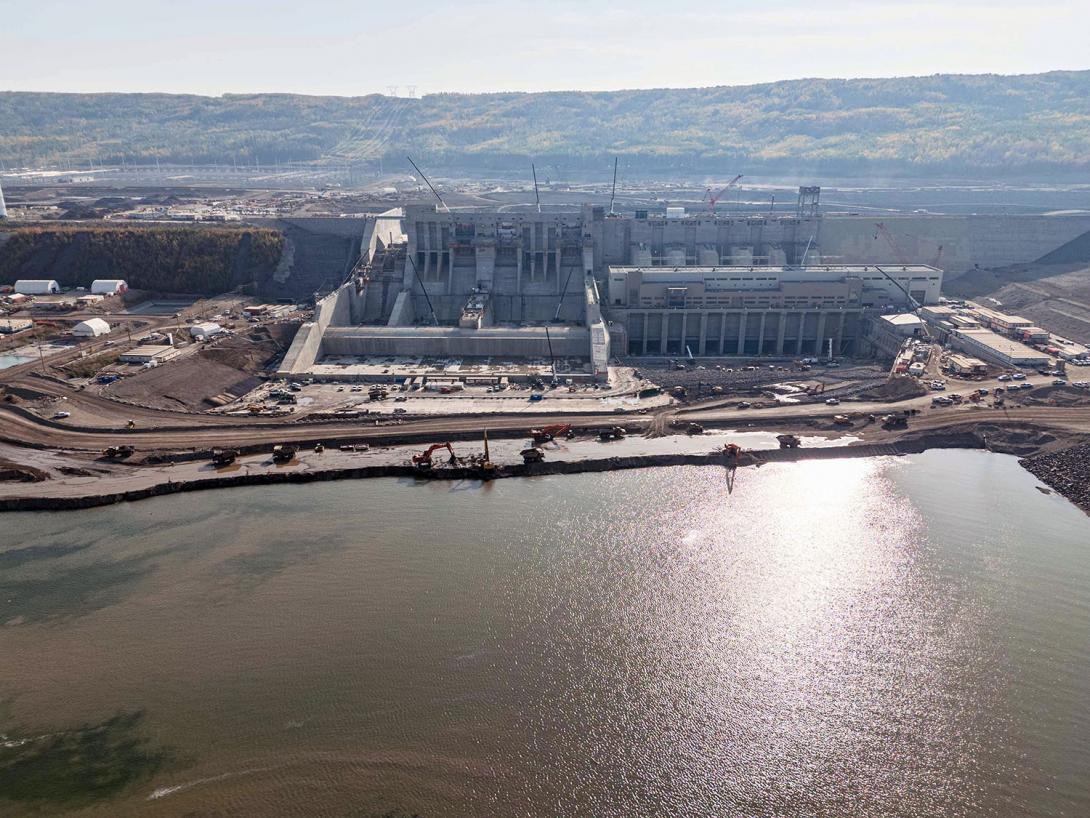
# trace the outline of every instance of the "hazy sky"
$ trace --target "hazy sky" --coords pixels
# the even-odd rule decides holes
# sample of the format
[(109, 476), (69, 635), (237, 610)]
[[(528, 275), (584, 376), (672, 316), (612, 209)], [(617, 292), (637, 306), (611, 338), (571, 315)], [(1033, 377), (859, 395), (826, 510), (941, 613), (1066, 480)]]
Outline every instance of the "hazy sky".
[(277, 91), (320, 94), (357, 95), (416, 85), (417, 92), (644, 88), (743, 84), (801, 77), (896, 76), (945, 72), (1016, 73), (1089, 68), (1090, 0), (846, 0), (720, 0), (596, 2), (592, 0), (506, 0), (502, 2), (411, 0), (393, 2), (305, 0), (0, 0), (0, 90), (227, 92)]

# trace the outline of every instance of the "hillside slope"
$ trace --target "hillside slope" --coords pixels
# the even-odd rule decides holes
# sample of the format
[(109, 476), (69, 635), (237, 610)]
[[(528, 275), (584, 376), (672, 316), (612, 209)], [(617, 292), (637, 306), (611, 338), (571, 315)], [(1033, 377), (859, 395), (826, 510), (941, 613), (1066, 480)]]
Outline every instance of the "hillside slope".
[(164, 292), (216, 294), (250, 283), (260, 284), (269, 279), (279, 260), (284, 240), (279, 231), (263, 228), (145, 226), (139, 227), (86, 224), (0, 228), (0, 284), (10, 284), (21, 278), (52, 278), (64, 286), (87, 286), (96, 278), (122, 278), (133, 288)]
[(849, 80), (811, 79), (749, 86), (580, 93), (576, 92), (429, 95), (417, 100), (376, 95), (349, 98), (267, 94), (208, 97), (177, 95), (0, 93), (0, 158), (9, 166), (96, 161), (199, 163), (361, 162), (398, 158), (409, 150), (433, 167), (523, 167), (528, 156), (569, 167), (598, 166), (614, 154), (623, 155), (632, 169), (710, 171), (744, 166), (749, 172), (819, 170), (831, 173), (975, 174), (1028, 172), (1067, 175), (1090, 169), (1090, 70), (1015, 76), (965, 75)]

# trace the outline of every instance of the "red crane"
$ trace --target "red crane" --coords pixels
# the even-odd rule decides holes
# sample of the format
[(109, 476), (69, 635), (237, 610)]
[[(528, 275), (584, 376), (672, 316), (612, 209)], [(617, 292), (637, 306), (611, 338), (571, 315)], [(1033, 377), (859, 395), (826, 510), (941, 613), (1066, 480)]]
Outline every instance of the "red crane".
[(716, 204), (726, 192), (736, 185), (743, 177), (740, 173), (732, 179), (715, 195), (711, 195), (711, 188), (706, 189), (705, 200), (708, 201), (709, 211), (714, 215)]

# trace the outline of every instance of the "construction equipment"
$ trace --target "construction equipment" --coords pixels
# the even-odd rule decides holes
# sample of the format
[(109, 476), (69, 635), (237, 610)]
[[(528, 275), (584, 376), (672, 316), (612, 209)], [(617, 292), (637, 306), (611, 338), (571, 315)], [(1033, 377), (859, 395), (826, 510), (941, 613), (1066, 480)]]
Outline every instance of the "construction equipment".
[(598, 433), (599, 440), (604, 442), (624, 439), (627, 433), (625, 428), (620, 426), (614, 426), (601, 429)]
[(457, 458), (453, 449), (449, 442), (445, 442), (432, 445), (421, 453), (412, 456), (412, 464), (420, 469), (430, 469), (433, 464), (433, 453), (441, 449), (446, 448), (449, 453), (448, 462), (452, 464), (457, 463)]
[(490, 455), (487, 429), (483, 429), (483, 436), (484, 450), (483, 459), (479, 465), (484, 479), (490, 479), (495, 473), (495, 466), (490, 459)]
[(852, 421), (847, 415), (839, 414), (833, 417), (834, 424), (839, 425), (851, 425)]
[(801, 439), (797, 436), (793, 434), (781, 434), (777, 436), (777, 440), (781, 449), (798, 449), (801, 445)]
[(131, 430), (136, 427), (136, 421), (132, 419), (128, 419), (126, 426), (126, 429)]
[(273, 446), (272, 455), (273, 463), (288, 463), (294, 459), (297, 451), (296, 447), (282, 444), (278, 444)]
[(717, 202), (744, 177), (740, 174), (732, 179), (717, 193), (713, 196), (711, 195), (711, 188), (708, 188), (705, 193), (705, 199), (708, 203), (709, 212), (714, 215)]
[(314, 452), (320, 454), (324, 452), (325, 448), (323, 443), (319, 442), (314, 445)]
[(686, 425), (686, 434), (691, 435), (699, 435), (703, 434), (705, 430), (703, 426), (697, 423), (691, 422)]
[(908, 424), (908, 414), (903, 412), (886, 414), (882, 420), (882, 428), (887, 430), (901, 428), (907, 428)]
[(222, 450), (213, 450), (211, 458), (211, 463), (216, 467), (220, 467), (229, 465), (235, 462), (240, 452), (235, 449), (226, 449)]
[(544, 452), (540, 449), (536, 447), (529, 447), (520, 451), (524, 464), (529, 464), (542, 462), (544, 459)]
[(117, 446), (111, 446), (105, 449), (102, 454), (104, 458), (115, 459), (124, 459), (130, 457), (134, 452), (134, 447), (130, 445), (119, 445)]
[(537, 429), (531, 429), (529, 433), (533, 440), (534, 444), (540, 444), (554, 441), (558, 437), (564, 437), (568, 439), (574, 438), (575, 434), (570, 424), (554, 424), (552, 425), (547, 425)]

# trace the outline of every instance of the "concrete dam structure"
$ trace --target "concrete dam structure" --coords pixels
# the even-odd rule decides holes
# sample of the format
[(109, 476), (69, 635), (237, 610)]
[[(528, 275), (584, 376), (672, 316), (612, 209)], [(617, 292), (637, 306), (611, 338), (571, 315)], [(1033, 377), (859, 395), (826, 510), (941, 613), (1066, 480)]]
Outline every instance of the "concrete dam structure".
[(854, 354), (866, 314), (937, 302), (943, 281), (969, 269), (1032, 262), (1090, 234), (1090, 215), (1020, 216), (895, 216), (882, 219), (852, 215), (824, 215), (800, 205), (798, 210), (793, 214), (742, 217), (641, 211), (620, 215), (592, 205), (553, 211), (472, 209), (450, 211), (433, 205), (413, 205), (368, 219), (360, 237), (360, 258), (342, 286), (319, 303), (315, 321), (303, 326), (282, 367), (285, 375), (313, 374), (324, 359), (390, 357), (554, 360), (559, 357), (585, 361), (585, 376), (604, 378), (611, 355), (759, 355)]

